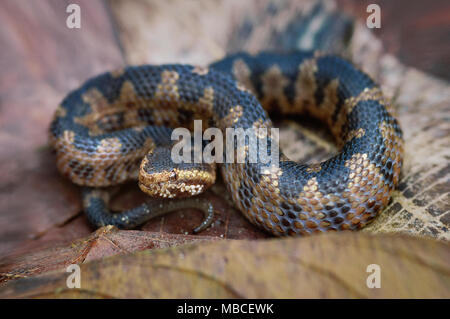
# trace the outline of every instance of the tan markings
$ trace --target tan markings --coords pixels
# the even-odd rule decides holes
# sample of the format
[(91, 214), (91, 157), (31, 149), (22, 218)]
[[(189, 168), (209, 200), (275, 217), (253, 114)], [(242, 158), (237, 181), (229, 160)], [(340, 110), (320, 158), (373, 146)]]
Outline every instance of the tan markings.
[(350, 113), (359, 101), (366, 101), (370, 99), (373, 99), (373, 96), (376, 95), (381, 98), (381, 90), (377, 87), (373, 87), (375, 88), (366, 88), (356, 97), (352, 97), (348, 98), (345, 100), (345, 104), (347, 108), (347, 112)]
[(403, 141), (401, 137), (396, 134), (393, 126), (388, 124), (383, 120), (379, 128), (383, 137), (383, 141), (386, 149), (384, 153), (384, 156), (382, 161), (384, 166), (389, 158), (392, 162), (393, 168), (393, 182), (395, 186), (398, 183), (400, 172), (401, 167), (403, 159)]
[(333, 122), (333, 114), (335, 113), (336, 107), (339, 101), (338, 89), (339, 85), (339, 79), (332, 79), (326, 86), (323, 90), (324, 96), (322, 103), (318, 106), (306, 107), (306, 110), (312, 115), (326, 123), (337, 142), (338, 146), (342, 145), (342, 135), (345, 125), (347, 125), (348, 118), (345, 109), (341, 108), (337, 116), (336, 122)]
[[(303, 212), (297, 215), (302, 221), (297, 220), (304, 227), (314, 229), (318, 227), (328, 230), (338, 227), (342, 229), (359, 228), (368, 223), (372, 217), (374, 217), (379, 208), (384, 206), (388, 203), (391, 189), (384, 182), (381, 170), (368, 159), (368, 155), (358, 153), (353, 155), (351, 159), (346, 161), (344, 165), (350, 169), (347, 186), (342, 193), (333, 193), (325, 194), (319, 191), (319, 185), (316, 177), (311, 178), (304, 186), (303, 189), (296, 199), (297, 204), (301, 206)], [(343, 215), (329, 215), (335, 209)], [(333, 218), (328, 221), (327, 216)], [(300, 229), (299, 224), (295, 227)]]
[(241, 183), (241, 179), (246, 175), (243, 172), (243, 165), (234, 163), (235, 164), (223, 165), (221, 169), (222, 170), (222, 174), (234, 201), (240, 210), (244, 212), (245, 210), (241, 203), (241, 199), (239, 196), (239, 188)]
[(208, 74), (209, 70), (209, 68), (201, 66), (196, 66), (192, 69), (192, 73), (199, 74), (197, 75), (203, 76), (207, 74)]
[(348, 133), (346, 137), (346, 142), (350, 141), (354, 138), (362, 138), (365, 134), (365, 130), (362, 128), (357, 129), (359, 130), (353, 130)]
[(193, 169), (191, 170), (176, 170), (178, 178), (179, 179), (188, 181), (192, 179), (197, 179), (202, 181), (206, 184), (213, 184), (215, 181), (216, 175), (216, 171), (215, 169), (211, 169), (211, 171)]
[(304, 61), (299, 67), (299, 74), (295, 83), (295, 90), (294, 111), (299, 112), (303, 111), (306, 108), (311, 108), (315, 106), (315, 101), (314, 94), (317, 88), (315, 77), (315, 73), (317, 72), (317, 68), (316, 59), (312, 58)]
[(392, 117), (396, 117), (397, 113), (393, 103), (392, 104), (391, 100), (383, 97), (383, 99), (378, 102), (383, 105), (384, 105), (387, 111)]
[(278, 208), (279, 204), (284, 200), (281, 196), (279, 186), (279, 179), (283, 173), (280, 167), (272, 166), (263, 171), (260, 177), (258, 184), (254, 184), (253, 179), (243, 180), (249, 190), (254, 196), (250, 207), (245, 213), (250, 219), (255, 220), (262, 217), (267, 222), (269, 222), (269, 217), (274, 223), (274, 219), (279, 220), (275, 215), (279, 215), (281, 216), (284, 214)]
[(338, 149), (340, 149), (344, 144), (344, 139), (343, 134), (345, 131), (345, 129), (348, 124), (348, 116), (345, 110), (345, 107), (342, 107), (339, 112), (335, 123), (330, 129), (337, 143)]
[(323, 90), (324, 96), (322, 103), (319, 106), (308, 109), (309, 113), (320, 119), (326, 123), (337, 140), (341, 138), (342, 125), (346, 123), (346, 117), (342, 118), (344, 123), (340, 123), (338, 115), (338, 122), (333, 124), (332, 118), (339, 100), (338, 91), (339, 83), (339, 79), (332, 79), (326, 86)]
[(103, 96), (101, 92), (96, 88), (92, 88), (85, 93), (83, 94), (82, 98), (84, 102), (90, 105), (91, 109), (92, 109), (91, 114), (98, 114), (110, 108), (110, 105), (108, 101)]
[(131, 81), (125, 81), (122, 86), (120, 90), (119, 96), (114, 103), (110, 104), (107, 100), (98, 89), (94, 88), (85, 93), (82, 97), (83, 101), (91, 106), (92, 110), (92, 113), (96, 113), (102, 115), (104, 111), (108, 111), (112, 109), (116, 111), (118, 109), (122, 110), (131, 108), (132, 109), (137, 107), (136, 103), (134, 103), (137, 99), (136, 92), (134, 86)]
[[(378, 167), (369, 160), (367, 154), (362, 154), (358, 153), (353, 155), (351, 159), (345, 162), (345, 166), (350, 169), (349, 180), (345, 191), (342, 195), (348, 202), (351, 208), (346, 217), (347, 220), (353, 220), (354, 216), (362, 215), (365, 212), (370, 208), (374, 207), (378, 208), (372, 211), (372, 215), (375, 215), (380, 207), (386, 206), (389, 200), (391, 191), (384, 182), (382, 173), (379, 167)], [(361, 227), (367, 223), (367, 219), (362, 221), (358, 221), (358, 227)]]
[(179, 78), (179, 74), (175, 71), (165, 70), (161, 73), (162, 84), (168, 85), (166, 84), (173, 85), (177, 82)]
[(338, 114), (336, 123), (333, 122), (333, 115), (339, 100), (338, 90), (339, 84), (339, 79), (334, 79), (329, 82), (323, 90), (324, 96), (321, 105), (316, 105), (315, 96), (314, 97), (317, 87), (315, 77), (315, 73), (317, 70), (316, 59), (308, 59), (300, 67), (300, 73), (297, 79), (296, 84), (295, 112), (306, 111), (313, 116), (325, 122), (329, 128), (339, 145), (342, 143), (342, 133), (343, 129), (347, 123), (347, 115), (343, 107)]
[[(175, 127), (183, 126), (191, 130), (195, 129), (194, 128), (192, 119), (203, 120), (202, 128), (204, 130), (208, 128), (209, 119), (215, 115), (213, 111), (214, 101), (214, 88), (210, 86), (203, 89), (203, 95), (199, 97), (198, 102), (191, 102), (179, 101), (177, 104), (176, 113), (178, 114), (179, 111), (189, 111), (193, 116), (186, 122), (178, 122), (181, 120), (179, 118), (173, 115), (174, 122), (170, 126)], [(162, 108), (160, 112), (165, 112), (168, 110)]]
[[(322, 113), (319, 118), (324, 119), (330, 128), (335, 126), (332, 120), (332, 116), (334, 113), (337, 105), (339, 101), (338, 93), (339, 79), (333, 79), (324, 89), (324, 96), (322, 104), (318, 108)], [(341, 127), (337, 130), (333, 131), (333, 135), (340, 137), (340, 133)]]
[(276, 166), (270, 166), (270, 167), (263, 170), (263, 174), (266, 176), (270, 176), (271, 179), (278, 179), (278, 177), (282, 176), (283, 172), (281, 168)]
[(165, 70), (161, 74), (161, 83), (157, 85), (157, 90), (155, 94), (155, 97), (160, 99), (159, 103), (165, 101), (167, 99), (171, 107), (174, 102), (178, 101), (179, 97), (178, 88), (176, 84), (179, 78), (179, 74), (174, 71)]
[(65, 130), (63, 133), (62, 138), (62, 143), (69, 145), (72, 145), (74, 143), (75, 139), (75, 134), (74, 132), (69, 130)]
[(178, 124), (178, 119), (179, 97), (178, 86), (176, 85), (179, 78), (179, 74), (174, 71), (164, 70), (161, 74), (161, 83), (157, 87), (154, 100), (152, 101), (153, 107), (153, 119), (156, 125), (168, 125), (173, 127)]
[(289, 110), (290, 105), (284, 93), (285, 87), (289, 84), (289, 80), (283, 75), (281, 70), (278, 65), (274, 65), (267, 70), (262, 76), (262, 90), (263, 94), (261, 102), (262, 106), (267, 110), (275, 103), (282, 110)]
[(356, 97), (351, 97), (345, 100), (345, 104), (347, 112), (347, 114), (350, 114), (355, 106), (361, 101), (366, 101), (371, 100), (378, 101), (380, 104), (385, 106), (388, 112), (392, 113), (394, 111), (389, 99), (385, 98), (380, 88), (378, 87), (374, 87), (372, 88), (366, 88)]
[[(314, 178), (309, 179), (303, 189), (298, 196), (296, 200), (299, 205), (301, 205), (303, 211), (307, 213), (310, 218), (318, 218), (318, 216), (322, 216), (324, 209), (323, 205), (321, 204), (321, 200), (325, 195), (318, 190), (319, 186), (316, 177), (312, 177)], [(307, 215), (302, 218), (304, 220), (308, 220)]]
[(208, 171), (195, 169), (191, 170), (182, 170), (174, 168), (174, 169), (157, 173), (147, 172), (145, 168), (148, 164), (148, 159), (146, 156), (142, 162), (140, 167), (139, 182), (139, 186), (143, 192), (153, 197), (170, 198), (192, 196), (200, 194), (208, 187), (215, 183), (216, 175), (215, 164), (210, 165)]
[(121, 76), (125, 73), (125, 68), (120, 68), (115, 70), (114, 70), (110, 72), (110, 74), (113, 78), (117, 78)]
[(66, 109), (61, 106), (63, 105), (58, 105), (57, 109), (56, 109), (54, 114), (54, 118), (59, 118), (57, 117), (61, 118), (66, 116), (67, 112), (67, 110)]
[[(158, 86), (153, 103), (154, 104), (153, 115), (154, 120), (157, 125), (168, 125), (172, 127), (176, 127), (181, 125), (185, 126), (189, 129), (193, 129), (193, 122), (190, 118), (188, 123), (179, 123), (179, 111), (184, 110), (192, 113), (192, 118), (203, 120), (209, 119), (213, 114), (214, 89), (211, 87), (205, 87), (203, 94), (196, 103), (181, 101), (176, 83), (179, 77), (178, 73), (170, 71), (164, 71), (162, 74), (162, 83)], [(207, 125), (203, 125), (203, 129), (207, 129)]]
[(97, 148), (97, 154), (101, 154), (103, 153), (107, 154), (116, 153), (120, 153), (120, 152), (122, 145), (119, 139), (117, 138), (106, 138), (102, 140), (101, 141)]
[(236, 81), (236, 86), (238, 90), (248, 93), (252, 94), (254, 93), (243, 84), (238, 81)]
[(259, 118), (258, 120), (254, 122), (252, 126), (255, 132), (255, 135), (259, 138), (263, 138), (267, 137), (268, 134), (270, 134), (269, 130), (272, 126), (270, 119), (263, 121), (263, 119)]
[(221, 128), (223, 129), (234, 126), (232, 125), (236, 123), (237, 123), (240, 118), (242, 117), (243, 113), (243, 107), (239, 105), (236, 106), (229, 109), (229, 113), (220, 121), (221, 123)]
[(137, 110), (142, 107), (143, 102), (137, 96), (133, 84), (129, 81), (125, 81), (121, 88), (119, 96), (111, 105), (98, 89), (94, 88), (85, 93), (82, 98), (85, 103), (89, 104), (91, 108), (91, 112), (84, 116), (74, 118), (75, 123), (88, 127), (91, 135), (98, 135), (104, 133), (103, 129), (99, 125), (105, 121), (113, 121), (115, 114), (122, 112), (125, 114), (125, 123), (112, 123), (112, 129), (120, 129), (145, 124), (140, 122), (137, 114)]
[(322, 168), (320, 163), (314, 163), (316, 164), (312, 164), (308, 166), (306, 170), (309, 173), (314, 172), (318, 173), (317, 172), (321, 171)]
[(203, 96), (199, 98), (199, 103), (198, 108), (202, 114), (206, 116), (210, 116), (213, 112), (214, 92), (214, 91), (213, 87), (206, 87), (204, 90)]
[(333, 114), (335, 110), (335, 106), (336, 106), (339, 100), (338, 94), (339, 80), (340, 79), (332, 79), (327, 85), (324, 89), (324, 98), (321, 105), (320, 106), (321, 109), (324, 109), (329, 117)]
[(62, 136), (55, 141), (55, 148), (57, 151), (57, 166), (59, 171), (77, 185), (99, 187), (115, 185), (132, 179), (136, 179), (140, 162), (147, 152), (155, 147), (154, 141), (148, 137), (142, 148), (126, 153), (121, 152), (121, 143), (117, 138), (103, 139), (95, 152), (88, 151), (89, 146), (83, 145), (75, 147), (74, 142), (74, 133), (70, 131), (66, 131)]
[(241, 59), (238, 59), (233, 62), (232, 71), (232, 73), (234, 77), (237, 81), (241, 83), (255, 95), (256, 91), (252, 84), (251, 79), (251, 71), (250, 69), (245, 62)]
[(137, 127), (141, 127), (141, 131), (144, 126), (145, 128), (145, 123), (141, 118), (140, 114), (139, 113), (139, 109), (129, 109), (125, 111), (124, 110), (123, 117), (124, 122), (123, 124), (123, 128), (133, 127), (134, 129)]

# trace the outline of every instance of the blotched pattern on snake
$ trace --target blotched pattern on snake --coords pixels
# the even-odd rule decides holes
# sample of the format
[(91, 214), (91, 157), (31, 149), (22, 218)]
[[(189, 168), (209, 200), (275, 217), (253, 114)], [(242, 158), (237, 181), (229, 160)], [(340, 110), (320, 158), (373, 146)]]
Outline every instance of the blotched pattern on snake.
[[(307, 165), (290, 161), (280, 152), (279, 166), (248, 162), (220, 164), (223, 178), (234, 203), (250, 222), (276, 235), (300, 235), (326, 231), (359, 229), (372, 220), (387, 204), (399, 178), (403, 155), (402, 133), (394, 116), (391, 104), (371, 78), (348, 61), (337, 56), (308, 52), (281, 54), (264, 52), (254, 56), (244, 53), (231, 55), (207, 67), (184, 65), (133, 66), (94, 77), (69, 94), (58, 107), (50, 129), (50, 141), (56, 152), (58, 170), (76, 184), (83, 186), (83, 207), (90, 221), (97, 226), (110, 224), (123, 228), (133, 228), (152, 217), (180, 207), (200, 207), (207, 212), (207, 218), (195, 231), (199, 231), (211, 224), (212, 208), (193, 197), (184, 202), (167, 199), (174, 197), (185, 197), (198, 194), (214, 183), (216, 175), (215, 164), (173, 164), (170, 159), (171, 133), (174, 128), (185, 127), (192, 129), (194, 119), (203, 120), (203, 127), (234, 128), (272, 128), (272, 123), (267, 113), (274, 110), (285, 115), (306, 113), (321, 120), (329, 128), (341, 150), (336, 156), (317, 164)], [(151, 196), (159, 198), (127, 211), (115, 214), (108, 211), (109, 193), (104, 187), (119, 184), (132, 179), (139, 179), (139, 187)], [(265, 139), (270, 148), (274, 143), (270, 135), (259, 135), (258, 139)], [(241, 147), (238, 151), (248, 153), (248, 147)]]

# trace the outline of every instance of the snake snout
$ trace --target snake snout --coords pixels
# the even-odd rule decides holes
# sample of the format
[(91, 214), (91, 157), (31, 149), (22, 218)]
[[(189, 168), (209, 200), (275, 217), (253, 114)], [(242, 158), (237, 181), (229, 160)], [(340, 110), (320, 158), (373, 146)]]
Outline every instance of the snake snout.
[(139, 175), (139, 186), (141, 190), (150, 196), (160, 198), (177, 198), (188, 197), (200, 194), (209, 187), (214, 184), (216, 176), (215, 164), (195, 163), (174, 163), (171, 158), (171, 150), (167, 147), (158, 147), (145, 156), (141, 164)]

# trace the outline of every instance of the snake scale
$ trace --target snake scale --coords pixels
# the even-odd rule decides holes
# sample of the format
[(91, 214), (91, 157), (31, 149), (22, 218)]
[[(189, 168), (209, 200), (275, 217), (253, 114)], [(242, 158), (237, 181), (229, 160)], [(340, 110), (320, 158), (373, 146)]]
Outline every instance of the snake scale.
[[(250, 222), (275, 235), (304, 235), (318, 232), (359, 229), (368, 223), (388, 204), (391, 194), (398, 182), (403, 158), (403, 142), (401, 130), (393, 114), (391, 103), (384, 97), (380, 88), (371, 78), (348, 61), (338, 56), (309, 51), (298, 51), (284, 54), (265, 52), (255, 55), (236, 53), (206, 67), (175, 64), (131, 66), (94, 77), (67, 95), (57, 109), (50, 128), (50, 141), (56, 152), (58, 170), (74, 183), (83, 187), (83, 207), (91, 223), (98, 227), (109, 223), (120, 228), (133, 228), (152, 217), (180, 207), (199, 207), (203, 204), (194, 196), (181, 201), (167, 198), (186, 197), (201, 193), (215, 181), (215, 165), (197, 163), (173, 164), (170, 159), (171, 133), (174, 128), (185, 127), (192, 129), (194, 119), (201, 119), (206, 126), (221, 128), (272, 128), (272, 122), (267, 113), (275, 111), (284, 115), (307, 114), (320, 120), (328, 127), (339, 147), (338, 154), (320, 163), (306, 165), (291, 161), (280, 152), (278, 166), (259, 163), (220, 163), (222, 176), (234, 203)], [(124, 212), (112, 213), (108, 208), (110, 194), (105, 187), (119, 184), (132, 179), (139, 179), (139, 188), (156, 199)], [(212, 206), (205, 205), (207, 218), (195, 231), (205, 229), (212, 222)], [(270, 151), (273, 141), (269, 134), (257, 138), (267, 139)], [(238, 151), (248, 152), (248, 145)]]

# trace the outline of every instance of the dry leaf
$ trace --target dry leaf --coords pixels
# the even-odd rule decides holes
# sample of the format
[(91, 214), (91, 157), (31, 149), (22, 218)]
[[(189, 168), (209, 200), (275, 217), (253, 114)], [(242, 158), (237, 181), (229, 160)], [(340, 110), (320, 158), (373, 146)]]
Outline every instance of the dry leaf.
[(45, 272), (58, 269), (63, 269), (71, 264), (77, 263), (83, 263), (91, 260), (100, 259), (109, 256), (128, 253), (140, 250), (165, 248), (173, 246), (185, 244), (191, 242), (198, 242), (214, 240), (220, 239), (216, 237), (168, 234), (156, 232), (132, 231), (123, 231), (111, 226), (107, 226), (97, 230), (89, 236), (64, 245), (52, 246), (46, 249), (37, 250), (24, 254), (16, 253), (0, 260), (0, 283), (13, 279), (33, 276)]
[[(81, 265), (81, 289), (67, 289), (66, 282), (68, 273), (54, 272), (35, 277), (10, 281), (0, 288), (0, 297), (14, 298), (18, 297), (49, 298), (97, 297), (104, 298), (450, 298), (450, 246), (440, 242), (404, 236), (378, 236), (359, 233), (341, 233), (311, 236), (304, 238), (249, 241), (235, 241), (205, 242), (164, 249), (147, 251), (97, 260)], [(380, 265), (381, 288), (367, 288), (367, 277), (373, 273), (367, 271), (367, 267), (372, 264)]]

